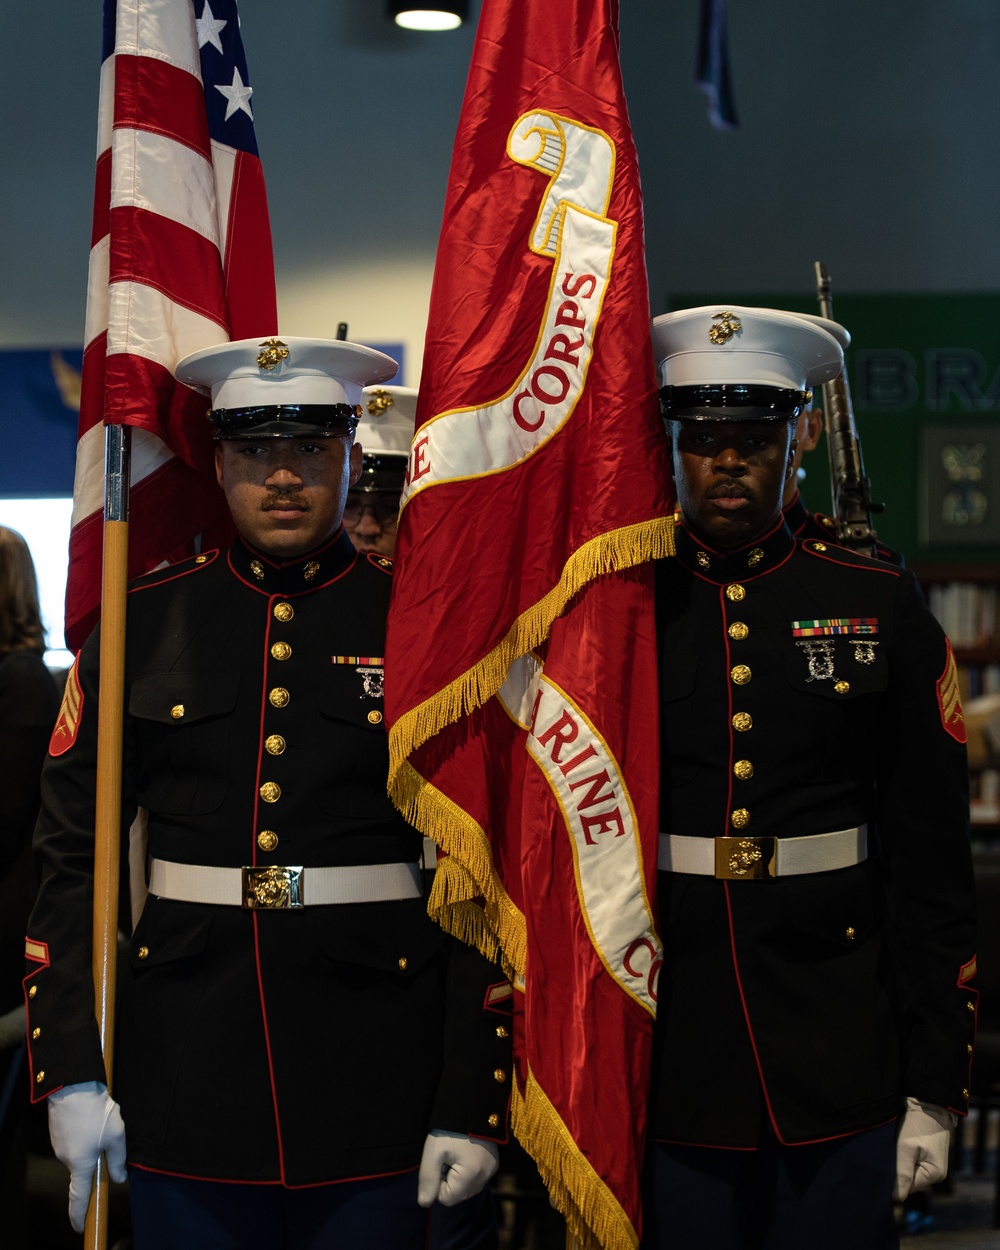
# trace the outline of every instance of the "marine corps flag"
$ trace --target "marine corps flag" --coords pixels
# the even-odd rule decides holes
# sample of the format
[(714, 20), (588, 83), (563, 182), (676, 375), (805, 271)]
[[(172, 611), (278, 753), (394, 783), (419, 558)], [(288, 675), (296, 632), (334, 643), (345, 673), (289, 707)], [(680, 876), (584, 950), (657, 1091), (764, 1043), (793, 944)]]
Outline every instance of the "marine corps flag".
[[(454, 153), (434, 279), (415, 433), (404, 494), (386, 658), (386, 701), (391, 751), (390, 791), (400, 808), (444, 849), (429, 906), (445, 928), (502, 960), (516, 987), (513, 1123), (575, 1235), (588, 1247), (635, 1248), (640, 1228), (638, 1185), (659, 946), (651, 907), (656, 871), (658, 753), (650, 559), (673, 550), (666, 461), (650, 345), (639, 180), (618, 64), (617, 0), (484, 0)], [(499, 1105), (482, 1128), (490, 1136), (506, 1109)]]

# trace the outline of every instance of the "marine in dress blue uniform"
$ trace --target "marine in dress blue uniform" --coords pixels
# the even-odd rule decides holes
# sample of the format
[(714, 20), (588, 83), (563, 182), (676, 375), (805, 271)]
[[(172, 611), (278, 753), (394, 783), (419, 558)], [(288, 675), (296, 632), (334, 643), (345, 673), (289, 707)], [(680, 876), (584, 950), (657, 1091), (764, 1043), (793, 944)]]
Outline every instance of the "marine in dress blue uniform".
[(658, 317), (653, 328), (684, 522), (673, 558), (656, 569), (662, 712), (660, 900), (664, 954), (655, 1037), (646, 1245), (724, 1248), (887, 1247), (895, 1243), (890, 1199), (944, 1175), (950, 1123), (966, 1111), (976, 1006), (972, 871), (968, 837), (965, 738), (952, 651), (908, 572), (814, 539), (796, 539), (780, 515), (782, 485), (791, 469), (789, 431), (811, 388), (836, 373), (842, 359), (837, 338), (822, 327), (773, 310), (707, 308)]
[[(127, 625), (122, 828), (127, 831), (138, 809), (147, 812), (149, 895), (131, 937), (121, 1013), (116, 1088), (127, 1139), (137, 1246), (424, 1246), (428, 1214), (417, 1205), (417, 1184), (444, 1200), (463, 1195), (463, 1166), (481, 1167), (480, 1187), (507, 1129), (510, 985), (477, 951), (448, 939), (426, 915), (421, 869), (422, 839), (393, 809), (385, 793), (388, 756), (382, 705), (384, 634), (393, 562), (356, 552), (340, 523), (346, 488), (359, 472), (360, 451), (351, 447), (362, 385), (389, 376), (395, 362), (354, 344), (290, 339), (220, 345), (180, 363), (179, 378), (212, 391), (220, 478), (241, 536), (228, 551), (212, 551), (142, 578), (130, 588)], [(32, 1087), (36, 1100), (105, 1081), (93, 1010), (89, 942), (99, 645), (97, 633), (85, 645), (71, 675), (43, 779), (43, 812), (35, 838), (43, 884), (29, 927), (26, 989)]]

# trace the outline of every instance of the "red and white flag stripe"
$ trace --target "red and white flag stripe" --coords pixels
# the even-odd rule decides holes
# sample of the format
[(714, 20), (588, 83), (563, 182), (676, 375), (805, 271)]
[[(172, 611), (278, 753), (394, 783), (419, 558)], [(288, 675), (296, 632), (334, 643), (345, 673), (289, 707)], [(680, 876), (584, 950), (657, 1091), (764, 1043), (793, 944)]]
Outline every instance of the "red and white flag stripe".
[(172, 371), (178, 360), (194, 350), (231, 338), (276, 333), (276, 311), (270, 231), (262, 172), (254, 138), (235, 0), (109, 0), (104, 27), (114, 37), (102, 62), (92, 244), (89, 269), (83, 378), (65, 630), (74, 650), (81, 645), (99, 613), (105, 424), (132, 425), (130, 576), (187, 553), (198, 536), (227, 528), (224, 502), (213, 478), (205, 398), (174, 382)]

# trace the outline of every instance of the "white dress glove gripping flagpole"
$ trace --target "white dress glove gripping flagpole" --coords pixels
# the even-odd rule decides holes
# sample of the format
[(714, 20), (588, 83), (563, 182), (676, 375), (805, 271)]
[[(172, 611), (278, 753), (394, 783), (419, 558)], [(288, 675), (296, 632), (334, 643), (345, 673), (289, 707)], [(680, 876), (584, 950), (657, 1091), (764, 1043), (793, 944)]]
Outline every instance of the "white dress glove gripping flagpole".
[(438, 1200), (447, 1208), (478, 1194), (498, 1169), (499, 1155), (496, 1145), (488, 1141), (441, 1130), (432, 1130), (425, 1141), (418, 1176), (418, 1204), (423, 1207), (429, 1207)]
[(80, 1234), (84, 1229), (94, 1174), (100, 1154), (105, 1152), (110, 1179), (120, 1184), (127, 1179), (125, 1130), (119, 1108), (103, 1083), (93, 1081), (68, 1086), (51, 1094), (47, 1100), (49, 1134), (55, 1156), (70, 1170), (69, 1219), (74, 1230)]
[(896, 1152), (897, 1176), (894, 1199), (902, 1202), (910, 1194), (924, 1189), (944, 1179), (948, 1170), (951, 1134), (957, 1122), (957, 1114), (939, 1106), (923, 1103), (912, 1097), (906, 1097), (906, 1108), (899, 1127)]

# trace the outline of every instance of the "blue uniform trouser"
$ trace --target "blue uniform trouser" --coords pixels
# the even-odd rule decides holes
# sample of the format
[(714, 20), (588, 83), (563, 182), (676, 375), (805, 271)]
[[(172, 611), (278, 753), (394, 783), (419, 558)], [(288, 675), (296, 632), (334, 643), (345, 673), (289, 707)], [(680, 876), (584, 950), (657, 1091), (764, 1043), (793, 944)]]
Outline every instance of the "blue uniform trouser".
[(641, 1250), (823, 1250), (892, 1250), (899, 1245), (892, 1214), (892, 1192), (895, 1179), (895, 1123), (828, 1142), (799, 1146), (782, 1146), (770, 1132), (754, 1152), (654, 1143), (649, 1148), (644, 1180), (644, 1235)]
[(129, 1173), (134, 1250), (426, 1250), (430, 1214), (416, 1204), (417, 1174), (415, 1170), (400, 1175), (299, 1189), (286, 1189), (278, 1185), (235, 1184), (185, 1179), (131, 1168)]

